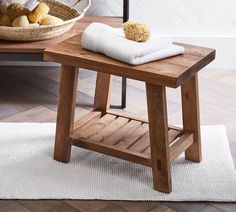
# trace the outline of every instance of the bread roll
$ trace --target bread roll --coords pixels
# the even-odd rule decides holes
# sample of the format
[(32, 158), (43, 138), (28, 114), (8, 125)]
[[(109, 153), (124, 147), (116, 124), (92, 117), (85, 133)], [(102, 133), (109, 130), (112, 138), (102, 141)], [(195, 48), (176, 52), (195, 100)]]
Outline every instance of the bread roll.
[(11, 20), (17, 19), (16, 18), (24, 15), (26, 16), (28, 15), (30, 11), (23, 5), (18, 3), (14, 3), (10, 5), (9, 5), (7, 9), (7, 14)]
[(7, 10), (8, 6), (14, 3), (17, 3), (22, 4), (26, 3), (27, 0), (0, 0), (0, 10), (3, 14), (7, 14)]
[(33, 11), (29, 13), (28, 17), (29, 19), (32, 23), (36, 23), (42, 20), (48, 13), (50, 9), (45, 3), (41, 2)]
[(12, 22), (12, 26), (15, 27), (28, 27), (29, 26), (29, 22), (27, 16), (21, 16), (17, 18)]
[(45, 16), (40, 22), (40, 25), (55, 25), (63, 22), (63, 20), (57, 17), (50, 15)]

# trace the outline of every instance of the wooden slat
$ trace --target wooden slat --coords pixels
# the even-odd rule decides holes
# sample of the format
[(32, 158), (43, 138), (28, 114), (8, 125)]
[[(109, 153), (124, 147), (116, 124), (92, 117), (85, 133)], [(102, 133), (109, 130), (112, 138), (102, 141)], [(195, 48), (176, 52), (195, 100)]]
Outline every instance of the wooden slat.
[(72, 138), (72, 145), (76, 146), (90, 150), (98, 152), (104, 154), (130, 161), (136, 163), (141, 164), (147, 166), (151, 166), (151, 162), (149, 156), (148, 156), (145, 154), (140, 153), (127, 150), (128, 149), (121, 149), (115, 146), (109, 146), (105, 144), (99, 142), (99, 143), (91, 141), (81, 140), (83, 139), (80, 140)]
[(134, 144), (132, 143), (134, 143), (145, 135), (148, 131), (148, 124), (142, 124), (141, 126), (136, 129), (133, 133), (130, 134), (125, 137), (116, 144), (116, 146), (122, 149), (124, 149), (128, 148)]
[(86, 126), (92, 121), (94, 121), (101, 117), (101, 112), (95, 111), (93, 112), (91, 112), (87, 114), (74, 123), (74, 130), (82, 129), (82, 127), (84, 128)]
[(168, 130), (170, 130), (173, 129), (171, 130), (183, 131), (183, 128), (181, 127), (176, 126), (172, 125), (169, 124), (168, 126)]
[(110, 136), (110, 134), (112, 138), (114, 136), (112, 135), (111, 134), (115, 132), (121, 128), (127, 123), (128, 123), (129, 120), (125, 118), (121, 117), (119, 117), (116, 119), (97, 133), (89, 137), (89, 141), (90, 140), (98, 142), (102, 142), (107, 139), (106, 138)]
[(183, 134), (177, 141), (170, 146), (170, 161), (173, 161), (180, 155), (188, 148), (193, 144), (193, 134)]
[(114, 145), (120, 141), (122, 140), (122, 138), (126, 137), (135, 131), (141, 124), (141, 122), (133, 120), (131, 120), (131, 121), (118, 130), (113, 134), (112, 135), (112, 136), (107, 138), (102, 142), (109, 145)]
[[(128, 149), (134, 153), (142, 153), (146, 155), (146, 157), (150, 157), (150, 136), (148, 130), (148, 124), (135, 120), (130, 120), (125, 117), (116, 117), (115, 115), (107, 114), (101, 118), (101, 112), (91, 112), (76, 122), (76, 128), (72, 135), (73, 139), (84, 140), (82, 141), (95, 144), (98, 146), (102, 141), (104, 146), (115, 149), (118, 151), (122, 151)], [(168, 132), (169, 136), (169, 144), (173, 143), (176, 139), (182, 135), (182, 131), (171, 128), (170, 127)], [(177, 148), (178, 144), (176, 143), (172, 148), (179, 149), (179, 147)], [(185, 138), (182, 136), (180, 141)]]
[(74, 127), (73, 133), (74, 137), (79, 137), (81, 131), (86, 129), (87, 128), (92, 124), (99, 120), (100, 116), (101, 118), (101, 114), (102, 113), (98, 114), (95, 116), (94, 114), (94, 117), (90, 119), (86, 122), (83, 124), (81, 126), (79, 122), (80, 127), (79, 125), (79, 127)]
[[(97, 133), (109, 124), (114, 120), (116, 119), (116, 116), (115, 116), (108, 114), (104, 116), (96, 122), (92, 123), (89, 127), (85, 129), (80, 131), (79, 133), (79, 137), (82, 138), (86, 139), (87, 138), (90, 136), (91, 136)], [(76, 138), (77, 136), (72, 133), (72, 137)]]
[[(129, 121), (129, 119), (122, 117), (117, 117), (111, 114), (107, 114), (100, 118), (102, 112), (92, 112), (83, 117), (80, 121), (76, 122), (77, 130), (78, 133), (73, 133), (72, 137), (74, 142), (76, 146), (80, 145), (86, 146), (87, 149), (94, 148), (102, 153), (107, 154), (103, 148), (108, 149), (112, 149), (111, 156), (115, 150), (116, 154), (120, 154), (123, 156), (118, 156), (116, 157), (125, 158), (130, 156), (124, 156), (121, 152), (129, 154), (132, 152), (132, 154), (137, 154), (141, 157), (144, 153), (146, 158), (150, 157), (150, 136), (148, 130), (148, 123), (141, 124), (141, 122), (134, 120)], [(168, 132), (169, 136), (170, 152), (170, 160), (172, 161), (178, 157), (182, 153), (193, 143), (192, 138), (193, 134), (183, 134), (183, 131), (177, 130), (170, 128)], [(76, 136), (80, 136), (78, 140)], [(101, 144), (101, 150), (99, 145)]]
[(136, 151), (141, 153), (145, 151), (150, 145), (150, 138), (149, 133), (146, 133), (144, 137), (139, 140), (133, 145), (130, 147), (128, 148), (131, 150)]
[[(140, 117), (136, 115), (131, 113), (125, 112), (112, 111), (108, 110), (107, 113), (113, 115), (122, 117), (138, 121), (144, 123), (148, 123), (148, 119)], [(174, 126), (169, 124), (168, 126), (169, 130), (171, 129), (179, 131), (182, 131), (183, 129), (182, 127)]]
[(170, 144), (174, 142), (182, 133), (182, 131), (175, 130), (173, 129), (169, 129), (168, 132), (169, 142)]
[(109, 111), (108, 109), (107, 113), (113, 115), (122, 117), (131, 119), (137, 121), (145, 123), (148, 123), (148, 120), (144, 118), (140, 117), (138, 117), (138, 116), (131, 113), (120, 112), (116, 111)]

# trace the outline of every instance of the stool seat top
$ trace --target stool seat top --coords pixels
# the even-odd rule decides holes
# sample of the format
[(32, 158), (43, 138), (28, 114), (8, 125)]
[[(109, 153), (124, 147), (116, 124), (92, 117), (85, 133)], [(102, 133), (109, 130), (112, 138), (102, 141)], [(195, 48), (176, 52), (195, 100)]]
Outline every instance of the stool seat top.
[(184, 54), (140, 65), (134, 66), (112, 59), (104, 55), (83, 49), (80, 43), (82, 34), (79, 34), (49, 48), (44, 51), (44, 59), (48, 61), (61, 63), (65, 65), (78, 67), (106, 73), (118, 76), (125, 77), (150, 83), (175, 88), (181, 85), (186, 80), (190, 79), (195, 74), (215, 59), (215, 50), (207, 48), (179, 43), (175, 43), (185, 47), (186, 50)]

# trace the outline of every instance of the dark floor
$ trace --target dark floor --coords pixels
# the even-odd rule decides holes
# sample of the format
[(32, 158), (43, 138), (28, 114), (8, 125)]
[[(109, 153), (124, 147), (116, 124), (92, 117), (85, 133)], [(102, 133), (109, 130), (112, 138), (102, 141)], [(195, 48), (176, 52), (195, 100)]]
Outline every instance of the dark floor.
[[(2, 122), (50, 122), (55, 121), (56, 114), (59, 80), (59, 68), (33, 67), (6, 67), (0, 66), (0, 118)], [(192, 212), (219, 211), (236, 211), (236, 203), (190, 202), (137, 202), (115, 201), (12, 201), (1, 200), (0, 203), (0, 212), (9, 211), (20, 212), (29, 211), (42, 212), (47, 211), (68, 212), (72, 211), (91, 212), (143, 212), (148, 211), (153, 212), (166, 211), (178, 211), (183, 212), (188, 211)], [(204, 70), (200, 75), (201, 120), (203, 125), (210, 125), (223, 124), (226, 126), (232, 155), (236, 165), (236, 132), (235, 128), (236, 124), (236, 74), (235, 70)], [(77, 95), (78, 99), (78, 106), (76, 112), (76, 117), (80, 117), (87, 112), (92, 109), (93, 98), (95, 83), (95, 76), (94, 72), (82, 71), (80, 73), (79, 87)], [(146, 110), (144, 85), (136, 81), (129, 81), (128, 90), (128, 102), (126, 111), (135, 113), (141, 116), (146, 116)], [(169, 122), (173, 124), (181, 124), (181, 110), (179, 90), (169, 89), (168, 96)], [(115, 77), (113, 87), (112, 105), (120, 105), (120, 79)]]

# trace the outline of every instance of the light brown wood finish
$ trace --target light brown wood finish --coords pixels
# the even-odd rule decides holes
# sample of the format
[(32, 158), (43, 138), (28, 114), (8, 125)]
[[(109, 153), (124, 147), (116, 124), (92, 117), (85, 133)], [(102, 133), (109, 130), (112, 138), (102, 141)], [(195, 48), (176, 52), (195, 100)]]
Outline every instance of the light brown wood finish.
[(134, 120), (129, 121), (126, 125), (125, 125), (114, 133), (113, 134), (112, 136), (111, 136), (105, 140), (103, 142), (107, 144), (114, 145), (124, 140), (124, 134), (125, 136), (129, 135), (135, 131), (142, 123), (138, 121)]
[[(145, 165), (150, 166), (150, 155), (145, 155), (138, 151), (134, 151), (129, 149), (130, 145), (123, 149), (124, 146), (120, 146), (119, 143), (113, 143), (109, 142), (110, 138), (114, 137), (116, 141), (115, 132), (128, 126), (127, 123), (133, 121), (129, 119), (108, 114), (102, 116), (98, 119), (94, 118), (90, 125), (87, 125), (86, 129), (81, 130), (75, 129), (71, 134), (72, 144), (80, 147), (106, 154), (124, 159), (132, 162), (139, 163)], [(123, 134), (119, 139), (122, 141), (126, 134)], [(149, 142), (147, 139), (145, 145), (149, 146)], [(131, 145), (135, 143), (134, 142), (129, 144)]]
[[(144, 135), (144, 136), (136, 141), (136, 142), (131, 145), (130, 145), (129, 149), (133, 151), (137, 151), (141, 153), (143, 153), (150, 145), (150, 137), (149, 132), (145, 134)], [(151, 159), (151, 156), (150, 157)]]
[(115, 116), (108, 114), (107, 114), (103, 116), (97, 121), (90, 124), (92, 125), (88, 125), (88, 127), (82, 130), (77, 130), (81, 138), (86, 139), (90, 137), (95, 135), (102, 130), (107, 126), (113, 122), (116, 118)]
[(77, 129), (81, 130), (86, 127), (90, 124), (91, 124), (91, 120), (92, 121), (95, 119), (97, 119), (101, 117), (101, 112), (92, 112), (85, 115), (85, 116), (78, 120), (74, 123), (74, 128)]
[(70, 66), (62, 65), (61, 70), (60, 94), (59, 99), (57, 121), (56, 133), (54, 153), (54, 159), (61, 162), (67, 163), (70, 161), (71, 149), (71, 143), (69, 135), (73, 131), (74, 125), (74, 119), (75, 107), (76, 95), (78, 76), (78, 69)]
[(169, 139), (170, 144), (172, 144), (182, 133), (182, 131), (171, 129), (168, 131)]
[(129, 148), (133, 145), (139, 140), (143, 138), (144, 135), (148, 133), (149, 129), (148, 128), (148, 124), (144, 123), (140, 123), (140, 126), (132, 132), (122, 135), (125, 136), (121, 139), (120, 140), (116, 145), (123, 149)]
[(119, 117), (115, 120), (109, 125), (105, 127), (100, 131), (94, 135), (89, 138), (94, 141), (98, 141), (102, 142), (108, 138), (112, 136), (111, 135), (113, 136), (114, 133), (125, 125), (129, 122), (129, 120), (122, 117)]
[[(107, 113), (113, 115), (122, 117), (127, 118), (141, 122), (149, 124), (147, 123), (149, 123), (147, 118), (140, 117), (136, 115), (135, 116), (132, 112), (122, 111), (123, 112), (112, 111), (108, 110)], [(168, 127), (169, 125), (169, 129), (172, 129), (176, 131), (176, 130), (178, 131), (182, 131), (183, 129), (184, 128), (180, 127), (169, 124)]]
[[(143, 123), (142, 120), (133, 120), (127, 117), (111, 115), (109, 113), (102, 116), (102, 112), (95, 112), (93, 111), (83, 117), (77, 122), (73, 131), (70, 136), (73, 145), (113, 156), (133, 162), (141, 164), (152, 167), (150, 151), (147, 151), (150, 147), (149, 125), (147, 123)], [(183, 131), (167, 127), (169, 138), (167, 142), (168, 148), (170, 144), (170, 150), (171, 158), (176, 158), (181, 153), (185, 150), (184, 147), (189, 147), (189, 141), (187, 141), (189, 134), (185, 135)]]
[(122, 149), (116, 146), (110, 146), (103, 143), (102, 142), (90, 141), (82, 139), (78, 139), (78, 138), (73, 136), (73, 133), (71, 137), (72, 139), (72, 144), (75, 146), (98, 152), (104, 154), (119, 158), (125, 160), (132, 162), (141, 164), (146, 166), (150, 166), (150, 159), (149, 155), (134, 151), (130, 151), (129, 149)]
[(169, 149), (168, 128), (167, 115), (166, 96), (166, 92), (165, 87), (159, 86), (154, 85), (146, 83), (147, 100), (148, 108), (149, 129), (150, 137), (150, 144), (152, 165), (153, 179), (153, 185), (156, 190), (163, 192), (170, 193), (172, 190), (170, 163)]
[(206, 48), (200, 47), (184, 44), (178, 44), (184, 46), (186, 50), (185, 54), (176, 57), (168, 58), (150, 63), (137, 66), (134, 66), (117, 61), (107, 57), (101, 54), (97, 54), (93, 52), (83, 49), (80, 43), (81, 38), (82, 34), (79, 34), (61, 43), (49, 48), (45, 50), (44, 57), (46, 61), (60, 62), (63, 61), (69, 65), (78, 66), (81, 68), (85, 68), (99, 72), (125, 77), (142, 81), (148, 82), (152, 84), (161, 85), (175, 88), (179, 86), (186, 80), (190, 78), (207, 64), (214, 60), (215, 56), (215, 50)]
[(170, 161), (172, 162), (178, 157), (188, 148), (193, 144), (193, 134), (189, 133), (190, 134), (185, 133), (187, 134), (184, 134), (177, 139), (174, 144), (170, 146), (169, 153), (170, 151)]
[(199, 102), (199, 100), (198, 77), (197, 74), (190, 79), (184, 82), (184, 83), (181, 87), (182, 97), (183, 123), (183, 127), (184, 131), (189, 131), (194, 133), (194, 143), (185, 151), (185, 155), (186, 159), (196, 162), (200, 162), (202, 160), (201, 145), (200, 121)]
[(109, 108), (110, 106), (111, 88), (112, 83), (111, 76), (110, 74), (106, 74), (99, 72), (97, 74), (96, 89), (94, 103), (94, 110), (97, 111), (101, 111), (103, 115), (104, 115)]
[[(94, 105), (94, 111), (101, 111), (101, 117), (97, 119), (89, 121), (79, 129), (75, 129), (69, 134), (66, 128), (65, 143), (71, 140), (73, 145), (141, 164), (152, 167), (153, 179), (153, 188), (159, 191), (169, 193), (172, 191), (170, 162), (186, 150), (186, 158), (195, 157), (196, 143), (200, 149), (200, 141), (197, 139), (199, 135), (199, 122), (191, 121), (198, 116), (198, 97), (196, 80), (194, 81), (197, 72), (215, 58), (215, 50), (183, 44), (178, 44), (185, 47), (186, 51), (185, 54), (137, 66), (128, 65), (99, 54), (83, 49), (80, 43), (81, 37), (81, 33), (55, 46), (45, 50), (44, 58), (49, 61), (58, 62), (76, 67), (98, 71)], [(148, 114), (148, 118), (149, 124), (139, 120), (124, 116), (118, 116), (107, 111), (110, 105), (111, 75), (126, 77), (139, 80), (146, 83)], [(177, 87), (182, 84), (184, 123), (184, 131), (168, 127), (167, 118), (166, 87)], [(65, 85), (70, 83), (69, 78), (61, 88), (65, 92), (60, 95), (71, 94), (72, 90)], [(130, 121), (138, 121), (141, 123), (137, 125), (129, 124)], [(61, 156), (62, 158), (67, 153), (67, 149)], [(114, 142), (110, 139), (115, 135)], [(67, 107), (73, 107), (71, 102)], [(194, 142), (191, 138), (194, 132)], [(170, 129), (170, 140), (168, 135)], [(120, 132), (127, 134), (121, 135)], [(187, 110), (191, 107), (191, 111)], [(57, 125), (61, 125), (60, 121)], [(145, 129), (149, 127), (149, 131)], [(61, 135), (65, 135), (63, 131)], [(64, 107), (62, 102), (61, 107)]]

